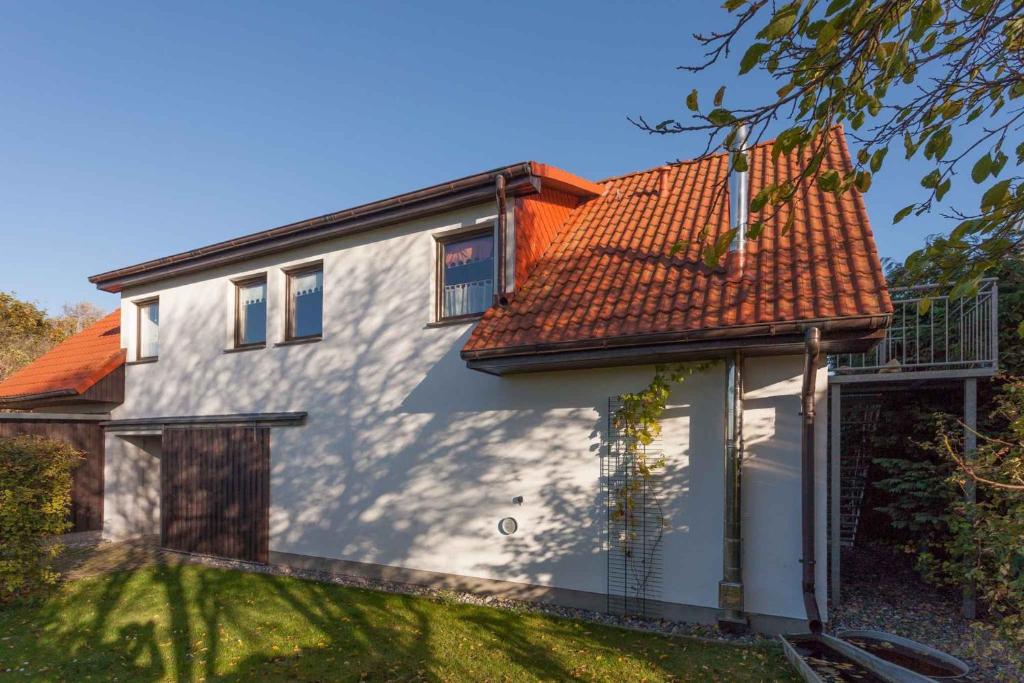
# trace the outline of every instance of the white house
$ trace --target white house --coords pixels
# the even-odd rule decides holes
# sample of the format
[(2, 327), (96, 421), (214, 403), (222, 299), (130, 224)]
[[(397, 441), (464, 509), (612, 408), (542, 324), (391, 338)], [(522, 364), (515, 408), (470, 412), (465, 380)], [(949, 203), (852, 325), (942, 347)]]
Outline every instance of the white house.
[[(826, 612), (826, 352), (866, 349), (882, 335), (892, 309), (862, 200), (856, 192), (839, 198), (808, 185), (798, 189), (789, 231), (769, 227), (757, 240), (736, 239), (720, 266), (709, 268), (701, 260), (700, 232), (713, 240), (748, 218), (713, 198), (730, 178), (726, 156), (661, 166), (595, 183), (537, 162), (515, 164), (365, 205), (94, 276), (98, 288), (121, 294), (120, 346), (126, 350), (123, 400), (104, 417), (103, 535), (114, 538), (153, 533), (174, 549), (551, 601), (599, 610), (636, 610), (689, 621), (747, 623), (762, 631), (805, 630), (808, 615), (802, 583), (802, 541), (814, 542), (813, 587), (822, 620)], [(664, 528), (643, 527), (658, 546), (624, 559), (610, 509), (613, 434), (609, 430), (610, 400), (648, 385), (657, 362), (708, 361), (707, 368), (674, 386), (663, 424), (664, 471), (649, 485), (663, 505)], [(809, 327), (821, 332), (821, 353), (814, 360), (813, 488), (801, 490), (801, 395)], [(736, 207), (766, 184), (794, 178), (794, 157), (772, 161), (770, 142), (750, 148), (749, 179), (735, 173), (729, 191)], [(839, 129), (825, 165), (843, 171), (852, 166)], [(802, 539), (802, 501), (813, 503), (813, 538)], [(23, 391), (7, 403), (46, 411)], [(637, 571), (652, 577), (638, 589)]]

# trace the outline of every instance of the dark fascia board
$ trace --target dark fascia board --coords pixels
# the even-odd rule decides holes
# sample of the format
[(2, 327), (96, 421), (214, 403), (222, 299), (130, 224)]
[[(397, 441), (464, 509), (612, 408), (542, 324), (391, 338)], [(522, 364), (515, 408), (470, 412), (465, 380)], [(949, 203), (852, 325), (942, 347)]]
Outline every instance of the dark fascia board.
[(257, 413), (226, 414), (197, 416), (181, 416), (125, 419), (102, 421), (100, 425), (111, 430), (160, 429), (166, 427), (182, 426), (191, 427), (237, 425), (280, 426), (299, 426), (305, 423), (307, 413), (303, 411), (297, 412)]
[(162, 258), (91, 276), (88, 280), (104, 291), (118, 292), (127, 287), (238, 262), (308, 244), (366, 231), (487, 201), (495, 197), (495, 180), (500, 174), (506, 177), (508, 194), (517, 195), (533, 194), (540, 191), (541, 179), (534, 176), (529, 162), (523, 162), (359, 206), (221, 242)]
[[(738, 351), (748, 357), (780, 355), (798, 355), (804, 351), (804, 340), (802, 334), (788, 334), (771, 337), (752, 337), (710, 340), (669, 344), (655, 344), (626, 347), (544, 353), (466, 360), (468, 368), (496, 376), (565, 370), (601, 368), (717, 359), (726, 357)], [(846, 331), (835, 333), (823, 339), (822, 348), (824, 353), (868, 351), (884, 337), (884, 329), (872, 331)]]
[(121, 404), (117, 401), (104, 401), (85, 398), (76, 393), (68, 395), (44, 396), (40, 398), (33, 398), (0, 402), (0, 410), (36, 410), (42, 408), (59, 408), (72, 410), (76, 408), (90, 408), (100, 406), (112, 408)]
[(617, 337), (569, 340), (564, 342), (529, 344), (515, 347), (462, 351), (461, 356), (465, 361), (495, 358), (510, 358), (514, 356), (531, 356), (539, 354), (596, 350), (625, 349), (663, 344), (693, 343), (707, 341), (719, 341), (728, 342), (749, 338), (770, 340), (788, 335), (802, 335), (806, 329), (813, 327), (820, 329), (825, 337), (837, 338), (845, 332), (871, 332), (888, 327), (891, 321), (891, 314), (885, 314), (772, 322), (681, 331), (674, 331)]
[(0, 412), (0, 423), (23, 422), (58, 423), (93, 423), (109, 420), (109, 413), (98, 413), (94, 414), (84, 413), (58, 413), (36, 412)]
[(78, 397), (80, 393), (73, 389), (62, 389), (52, 391), (27, 394), (14, 395), (0, 398), (0, 408), (18, 408), (28, 406), (38, 406), (45, 405), (54, 400), (65, 400), (71, 397)]

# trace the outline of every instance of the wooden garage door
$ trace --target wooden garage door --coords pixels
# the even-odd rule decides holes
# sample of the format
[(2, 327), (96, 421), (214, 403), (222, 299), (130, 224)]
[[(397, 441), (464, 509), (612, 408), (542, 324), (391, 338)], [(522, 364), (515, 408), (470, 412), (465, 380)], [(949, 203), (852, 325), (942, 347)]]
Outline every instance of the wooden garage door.
[(161, 460), (161, 545), (171, 549), (265, 563), (268, 558), (269, 513), (269, 428), (249, 427), (216, 427), (212, 428), (165, 428), (163, 432)]

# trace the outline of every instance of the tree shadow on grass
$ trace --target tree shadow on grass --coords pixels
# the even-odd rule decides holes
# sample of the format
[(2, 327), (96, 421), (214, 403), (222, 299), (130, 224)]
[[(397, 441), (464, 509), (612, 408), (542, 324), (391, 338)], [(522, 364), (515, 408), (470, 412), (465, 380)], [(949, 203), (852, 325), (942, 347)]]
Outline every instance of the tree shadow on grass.
[[(699, 674), (733, 674), (733, 680), (753, 680), (750, 667), (731, 672), (739, 651), (722, 646), (706, 647), (676, 639), (645, 636), (616, 629), (468, 605), (273, 576), (186, 565), (164, 565), (72, 582), (44, 604), (0, 611), (0, 671), (15, 663), (35, 680), (227, 681), (320, 680), (428, 681), (613, 679), (704, 680)], [(707, 664), (702, 669), (690, 661), (693, 656)]]

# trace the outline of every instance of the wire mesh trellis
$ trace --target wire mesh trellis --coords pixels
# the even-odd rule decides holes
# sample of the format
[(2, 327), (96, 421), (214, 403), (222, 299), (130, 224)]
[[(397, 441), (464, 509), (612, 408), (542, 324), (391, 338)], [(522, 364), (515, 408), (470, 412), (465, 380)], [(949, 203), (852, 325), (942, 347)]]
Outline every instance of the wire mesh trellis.
[[(620, 405), (618, 398), (609, 398), (607, 453), (604, 462), (604, 473), (607, 515), (607, 611), (613, 614), (651, 618), (661, 617), (659, 609), (663, 575), (663, 541), (665, 523), (660, 493), (663, 468), (657, 468), (647, 477), (641, 476), (636, 467), (635, 458), (621, 433), (613, 424), (613, 417)], [(646, 446), (644, 453), (650, 462), (662, 457), (660, 441)]]

